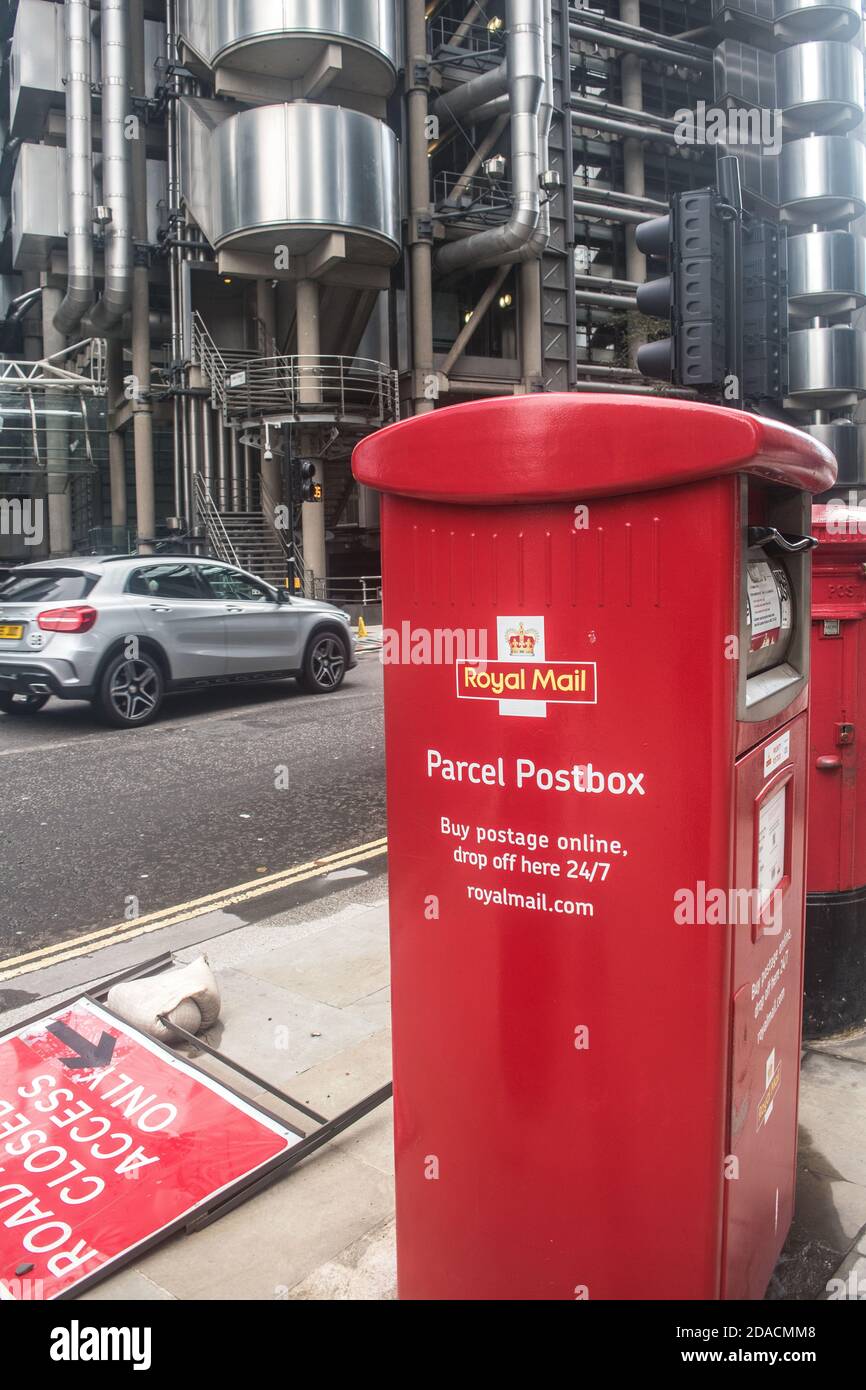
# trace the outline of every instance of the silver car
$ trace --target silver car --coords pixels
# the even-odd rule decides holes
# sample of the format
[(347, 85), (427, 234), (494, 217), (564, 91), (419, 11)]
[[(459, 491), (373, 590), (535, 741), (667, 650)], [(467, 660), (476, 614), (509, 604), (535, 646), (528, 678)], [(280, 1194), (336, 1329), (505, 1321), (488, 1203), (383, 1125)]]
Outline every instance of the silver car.
[(294, 677), (312, 694), (336, 691), (356, 661), (348, 615), (328, 603), (295, 597), (229, 565), (208, 558), (115, 556), (51, 561), (20, 566), (0, 578), (0, 711), (13, 715), (36, 713), (50, 697), (90, 701), (108, 723), (123, 727), (143, 726), (157, 715), (166, 693), (228, 682)]

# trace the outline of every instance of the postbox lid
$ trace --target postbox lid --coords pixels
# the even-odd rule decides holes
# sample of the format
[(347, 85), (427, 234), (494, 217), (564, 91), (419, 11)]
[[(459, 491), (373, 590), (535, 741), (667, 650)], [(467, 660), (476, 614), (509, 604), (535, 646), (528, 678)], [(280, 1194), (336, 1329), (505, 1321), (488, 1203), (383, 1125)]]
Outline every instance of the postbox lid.
[(555, 393), (519, 397), (509, 396), (440, 409), (396, 424), (364, 439), (353, 452), (353, 471), (359, 482), (383, 492), (433, 501), (496, 504), (580, 499), (680, 486), (709, 477), (745, 472), (812, 493), (824, 492), (836, 481), (836, 458), (819, 441), (786, 424), (730, 409), (697, 402), (641, 396)]

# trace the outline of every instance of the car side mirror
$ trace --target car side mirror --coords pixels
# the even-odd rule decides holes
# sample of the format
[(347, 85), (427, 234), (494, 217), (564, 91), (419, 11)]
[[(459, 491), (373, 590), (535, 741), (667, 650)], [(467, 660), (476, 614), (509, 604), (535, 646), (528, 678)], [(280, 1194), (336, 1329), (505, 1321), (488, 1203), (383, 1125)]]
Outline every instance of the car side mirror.
[(276, 587), (276, 601), (278, 605), (284, 605), (290, 602), (287, 590), (281, 587)]

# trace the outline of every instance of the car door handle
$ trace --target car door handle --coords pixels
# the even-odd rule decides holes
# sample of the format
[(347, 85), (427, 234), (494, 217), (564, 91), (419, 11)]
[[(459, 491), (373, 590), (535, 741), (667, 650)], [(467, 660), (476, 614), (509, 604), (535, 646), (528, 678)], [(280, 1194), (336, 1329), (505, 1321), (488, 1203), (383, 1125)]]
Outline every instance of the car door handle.
[(173, 611), (172, 607), (157, 605), (151, 605), (150, 611), (157, 613), (169, 613)]
[(225, 611), (228, 613), (243, 614), (245, 610), (243, 608), (227, 605)]

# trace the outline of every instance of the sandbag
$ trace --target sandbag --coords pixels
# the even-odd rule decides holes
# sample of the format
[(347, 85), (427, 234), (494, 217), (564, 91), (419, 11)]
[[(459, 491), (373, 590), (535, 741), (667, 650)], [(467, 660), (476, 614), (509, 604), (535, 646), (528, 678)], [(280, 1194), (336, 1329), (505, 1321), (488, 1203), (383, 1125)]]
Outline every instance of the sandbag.
[(107, 1004), (110, 1009), (140, 1031), (160, 1042), (166, 1042), (183, 1036), (160, 1020), (162, 1016), (192, 1034), (206, 1031), (218, 1020), (221, 1003), (218, 985), (205, 955), (190, 964), (153, 977), (119, 983), (108, 992)]

